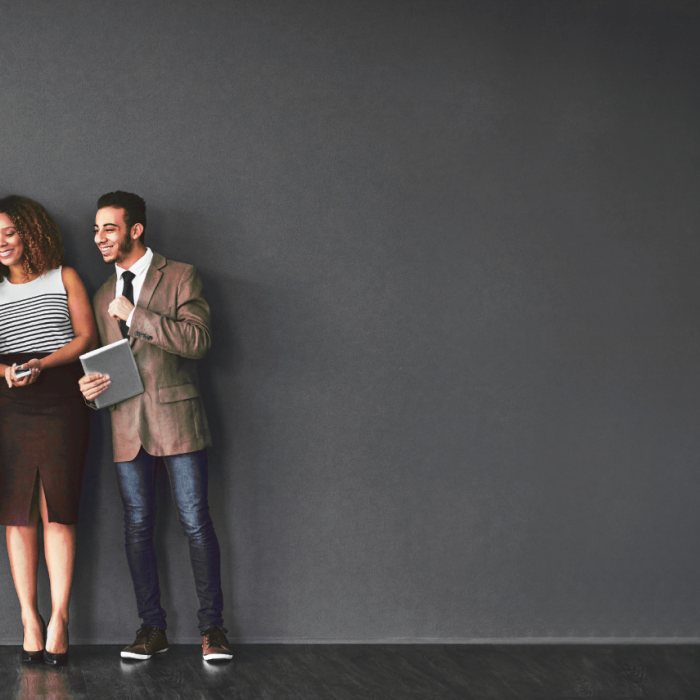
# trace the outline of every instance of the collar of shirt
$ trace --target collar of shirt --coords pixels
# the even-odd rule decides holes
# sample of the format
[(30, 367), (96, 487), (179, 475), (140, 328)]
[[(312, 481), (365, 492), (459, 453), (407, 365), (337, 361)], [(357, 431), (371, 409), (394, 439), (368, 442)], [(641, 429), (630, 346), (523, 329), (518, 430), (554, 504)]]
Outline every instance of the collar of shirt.
[[(150, 264), (154, 254), (150, 248), (146, 248), (146, 253), (135, 263), (129, 269), (135, 276), (136, 279), (146, 272)], [(121, 267), (117, 264), (115, 264), (116, 274), (120, 282), (123, 274), (127, 270)]]

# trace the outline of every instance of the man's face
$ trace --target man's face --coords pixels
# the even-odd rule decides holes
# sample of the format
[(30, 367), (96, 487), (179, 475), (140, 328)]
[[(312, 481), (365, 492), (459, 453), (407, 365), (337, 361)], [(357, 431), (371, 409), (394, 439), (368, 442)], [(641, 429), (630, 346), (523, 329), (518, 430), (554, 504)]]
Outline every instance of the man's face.
[(105, 207), (97, 211), (94, 228), (95, 232), (95, 242), (102, 255), (104, 263), (123, 263), (129, 256), (135, 244), (124, 218), (125, 210), (121, 208)]

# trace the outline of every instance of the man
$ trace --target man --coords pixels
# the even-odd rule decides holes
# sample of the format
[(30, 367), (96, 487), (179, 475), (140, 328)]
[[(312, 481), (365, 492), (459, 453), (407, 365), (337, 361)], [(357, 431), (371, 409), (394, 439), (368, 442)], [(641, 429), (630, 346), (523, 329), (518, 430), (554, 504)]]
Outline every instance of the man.
[[(207, 491), (207, 447), (210, 443), (209, 429), (199, 393), (196, 360), (202, 358), (210, 348), (209, 307), (203, 296), (200, 278), (194, 266), (168, 260), (145, 246), (146, 206), (141, 196), (116, 190), (98, 199), (94, 239), (106, 264), (115, 263), (115, 272), (97, 292), (93, 302), (100, 338), (103, 346), (128, 337), (145, 389), (144, 393), (110, 407), (117, 478), (124, 507), (126, 552), (142, 624), (133, 643), (120, 652), (123, 658), (148, 659), (154, 654), (167, 651), (166, 614), (160, 603), (160, 592), (153, 536), (156, 509), (155, 496), (156, 457), (164, 458), (181, 525), (189, 541), (190, 557), (200, 604), (198, 616), (205, 660), (232, 658), (223, 626), (219, 545), (208, 510)], [(90, 403), (110, 385), (109, 376), (90, 372), (79, 381), (83, 396)]]

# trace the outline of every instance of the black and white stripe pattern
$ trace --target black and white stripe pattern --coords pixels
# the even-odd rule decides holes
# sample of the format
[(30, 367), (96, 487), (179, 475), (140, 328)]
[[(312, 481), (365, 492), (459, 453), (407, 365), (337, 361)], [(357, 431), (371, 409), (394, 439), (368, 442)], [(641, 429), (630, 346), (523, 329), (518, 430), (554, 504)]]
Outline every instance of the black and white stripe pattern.
[(40, 278), (25, 285), (9, 285), (5, 279), (0, 287), (0, 354), (26, 352), (52, 352), (59, 349), (75, 338), (67, 303), (67, 296), (61, 280), (60, 269), (48, 272), (46, 277)]

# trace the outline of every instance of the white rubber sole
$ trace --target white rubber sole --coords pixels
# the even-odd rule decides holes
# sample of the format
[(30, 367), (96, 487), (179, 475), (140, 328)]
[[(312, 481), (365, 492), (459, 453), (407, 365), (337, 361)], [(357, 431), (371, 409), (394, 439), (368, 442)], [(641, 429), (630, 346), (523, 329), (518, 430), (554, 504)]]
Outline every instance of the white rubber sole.
[(203, 659), (208, 661), (213, 660), (228, 660), (232, 659), (232, 654), (215, 653), (213, 654), (203, 655)]
[[(153, 655), (142, 654), (138, 654), (133, 652), (121, 651), (121, 658), (129, 658), (142, 660), (146, 660), (150, 659)], [(155, 652), (156, 654), (161, 653), (167, 652), (169, 648), (166, 648)]]

